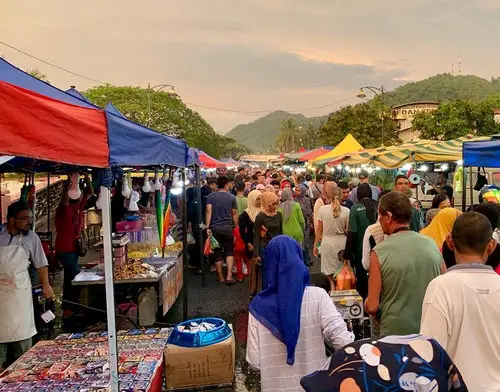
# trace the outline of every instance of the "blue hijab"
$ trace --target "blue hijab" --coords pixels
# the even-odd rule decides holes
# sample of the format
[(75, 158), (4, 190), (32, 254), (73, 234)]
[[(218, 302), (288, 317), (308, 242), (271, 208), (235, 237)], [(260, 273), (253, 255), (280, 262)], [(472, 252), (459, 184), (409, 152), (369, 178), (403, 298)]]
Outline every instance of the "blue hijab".
[(271, 332), (275, 337), (287, 346), (287, 364), (294, 365), (295, 352), (300, 330), (300, 321), (302, 301), (305, 287), (309, 285), (310, 277), (308, 269), (304, 263), (301, 249), (297, 241), (287, 236), (281, 235), (272, 239), (265, 250), (264, 265), (267, 282), (267, 287), (254, 298), (250, 305), (250, 313)]

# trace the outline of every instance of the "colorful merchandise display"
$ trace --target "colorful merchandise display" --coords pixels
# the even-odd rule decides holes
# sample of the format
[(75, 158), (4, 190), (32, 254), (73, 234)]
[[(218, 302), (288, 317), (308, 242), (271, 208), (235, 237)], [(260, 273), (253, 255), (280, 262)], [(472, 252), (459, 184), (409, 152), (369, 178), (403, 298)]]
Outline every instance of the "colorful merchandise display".
[[(54, 340), (40, 342), (25, 354), (0, 375), (0, 392), (21, 391), (48, 391), (52, 392), (67, 391), (105, 391), (109, 389), (110, 378), (108, 356), (107, 332), (91, 332), (85, 333), (61, 334)], [(168, 328), (151, 328), (118, 332), (118, 346), (120, 391), (126, 392), (139, 391), (150, 392), (161, 391), (163, 376), (163, 352), (172, 329)]]

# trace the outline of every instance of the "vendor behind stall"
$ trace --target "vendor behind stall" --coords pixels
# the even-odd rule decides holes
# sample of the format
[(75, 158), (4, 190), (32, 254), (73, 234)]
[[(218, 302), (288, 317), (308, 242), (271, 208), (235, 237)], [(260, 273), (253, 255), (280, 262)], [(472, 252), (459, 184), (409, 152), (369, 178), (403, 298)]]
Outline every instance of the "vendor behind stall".
[(10, 361), (15, 360), (30, 348), (32, 338), (37, 332), (35, 326), (31, 282), (28, 268), (31, 262), (38, 272), (44, 298), (53, 298), (54, 294), (48, 278), (48, 263), (39, 236), (31, 230), (33, 219), (32, 211), (23, 202), (15, 202), (8, 207), (8, 223), (0, 233), (0, 370), (6, 367)]
[(88, 198), (93, 195), (93, 186), (87, 174), (85, 178), (86, 187), (81, 191), (79, 184), (79, 177), (78, 173), (73, 173), (69, 175), (69, 179), (65, 186), (61, 200), (56, 212), (55, 221), (55, 225), (57, 233), (55, 248), (64, 269), (63, 294), (63, 318), (67, 318), (73, 315), (73, 312), (77, 310), (73, 304), (79, 302), (79, 291), (77, 287), (72, 286), (71, 282), (80, 271), (78, 260), (79, 255), (78, 242), (84, 228), (84, 211)]

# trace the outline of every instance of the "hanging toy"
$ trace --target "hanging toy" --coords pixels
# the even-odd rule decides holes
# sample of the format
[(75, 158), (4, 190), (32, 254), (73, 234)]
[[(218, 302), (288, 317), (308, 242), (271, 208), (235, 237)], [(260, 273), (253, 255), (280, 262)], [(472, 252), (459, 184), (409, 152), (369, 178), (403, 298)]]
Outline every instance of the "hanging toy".
[(70, 199), (75, 200), (79, 200), (81, 196), (81, 190), (79, 184), (79, 174), (80, 173), (76, 172), (70, 174), (70, 188), (68, 192), (68, 195)]
[(128, 211), (132, 212), (136, 212), (140, 210), (139, 209), (138, 203), (140, 199), (140, 193), (132, 189), (129, 204)]
[(127, 175), (125, 175), (123, 179), (123, 181), (121, 193), (123, 197), (128, 198), (131, 196), (131, 192), (132, 192), (129, 185), (129, 176)]
[(161, 191), (162, 185), (162, 184), (159, 177), (159, 173), (156, 171), (155, 173), (153, 189), (156, 191)]
[(145, 172), (144, 177), (144, 184), (142, 188), (142, 191), (145, 193), (150, 193), (151, 191), (151, 185), (149, 181), (148, 174), (149, 173)]

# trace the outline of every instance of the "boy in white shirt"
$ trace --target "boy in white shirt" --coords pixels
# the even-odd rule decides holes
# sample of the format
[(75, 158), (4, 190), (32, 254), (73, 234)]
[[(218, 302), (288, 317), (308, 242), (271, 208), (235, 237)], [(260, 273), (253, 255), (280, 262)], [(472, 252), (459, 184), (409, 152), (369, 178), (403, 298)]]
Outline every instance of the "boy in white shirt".
[(493, 392), (500, 391), (500, 276), (495, 273), (492, 268), (484, 264), (497, 245), (492, 238), (492, 226), (484, 215), (474, 212), (467, 212), (458, 217), (447, 240), (448, 246), (454, 251), (457, 265), (449, 269), (447, 273), (432, 280), (428, 286), (424, 300), (421, 324), (421, 333), (437, 340), (446, 350), (459, 369), (467, 386), (470, 391)]

